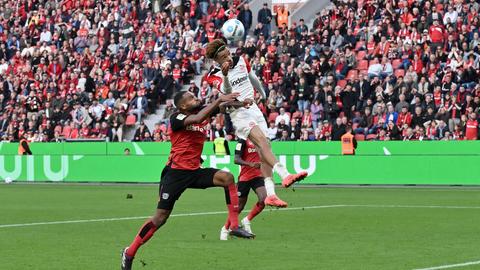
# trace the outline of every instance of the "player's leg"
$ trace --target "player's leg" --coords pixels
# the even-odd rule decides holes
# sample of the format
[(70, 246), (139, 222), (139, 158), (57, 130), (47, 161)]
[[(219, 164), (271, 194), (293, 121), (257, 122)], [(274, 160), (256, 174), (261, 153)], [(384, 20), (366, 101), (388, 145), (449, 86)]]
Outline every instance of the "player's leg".
[(155, 233), (161, 226), (165, 224), (169, 216), (170, 216), (171, 210), (161, 209), (157, 209), (155, 214), (152, 218), (148, 219), (140, 229), (130, 246), (124, 249), (122, 256), (122, 270), (130, 270), (132, 266), (133, 260), (139, 248), (152, 238)]
[(258, 183), (258, 185), (255, 189), (256, 195), (257, 193), (258, 200), (256, 204), (252, 209), (248, 215), (247, 217), (249, 221), (252, 221), (256, 216), (262, 212), (265, 206), (264, 202), (267, 196), (267, 194), (266, 189), (264, 185), (261, 185), (264, 183)]
[(238, 197), (237, 188), (235, 184), (233, 175), (229, 172), (211, 168), (199, 169), (195, 176), (196, 180), (188, 187), (195, 188), (199, 188), (203, 189), (215, 186), (223, 187), (225, 191), (225, 198), (227, 206), (228, 212), (228, 219), (230, 222), (230, 234), (238, 237), (245, 238), (252, 238), (255, 236), (238, 227), (238, 207), (239, 201)]
[(245, 218), (243, 218), (241, 222), (243, 226), (248, 232), (253, 233), (251, 227), (251, 222), (259, 213), (263, 211), (265, 204), (264, 202), (267, 197), (267, 193), (265, 187), (265, 183), (262, 178), (257, 178), (248, 182), (250, 182), (250, 184), (251, 188), (256, 192), (258, 199), (257, 203), (255, 204), (249, 213)]
[(176, 201), (189, 185), (189, 180), (181, 171), (172, 169), (168, 167), (165, 167), (162, 174), (159, 190), (159, 201), (157, 205), (157, 209), (153, 217), (147, 220), (140, 229), (131, 244), (123, 250), (122, 257), (122, 270), (130, 270), (135, 256), (139, 248), (147, 242), (155, 233), (159, 228), (165, 224), (170, 215)]
[(305, 171), (297, 174), (289, 174), (285, 166), (278, 161), (272, 151), (269, 141), (260, 127), (257, 125), (252, 127), (248, 136), (248, 137), (256, 146), (259, 152), (262, 162), (271, 167), (282, 179), (282, 184), (284, 187), (288, 187), (294, 183), (302, 180), (308, 175)]
[[(239, 182), (238, 181), (237, 187), (239, 199), (239, 204), (238, 211), (239, 215), (243, 210), (248, 199), (248, 195), (249, 193), (250, 187), (247, 182), (243, 181)], [(230, 231), (231, 224), (229, 216), (224, 225), (221, 229), (220, 236), (220, 240), (228, 240), (228, 236)]]
[[(282, 200), (276, 195), (275, 188), (275, 184), (273, 180), (273, 168), (267, 164), (265, 163), (261, 163), (261, 168), (262, 175), (264, 178), (264, 185), (266, 189), (266, 192), (267, 196), (265, 200), (265, 204), (271, 206), (283, 208), (285, 208), (289, 205), (284, 201)], [(256, 148), (262, 161), (262, 155), (259, 147), (257, 147)]]

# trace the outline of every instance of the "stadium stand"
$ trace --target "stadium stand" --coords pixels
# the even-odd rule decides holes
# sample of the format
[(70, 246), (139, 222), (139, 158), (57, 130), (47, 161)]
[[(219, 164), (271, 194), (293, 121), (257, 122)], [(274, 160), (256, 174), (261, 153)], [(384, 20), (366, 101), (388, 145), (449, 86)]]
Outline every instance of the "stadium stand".
[[(220, 36), (218, 28), (228, 18), (239, 18), (250, 31), (244, 42), (240, 42), (237, 53), (247, 58), (264, 83), (269, 97), (261, 106), (270, 124), (269, 136), (277, 140), (336, 140), (348, 124), (352, 125), (358, 139), (373, 140), (474, 140), (479, 138), (478, 128), (480, 100), (480, 71), (479, 2), (474, 0), (444, 1), (333, 1), (330, 7), (318, 11), (312, 25), (294, 21), (288, 28), (275, 28), (274, 20), (268, 25), (252, 25), (252, 20), (265, 21), (264, 14), (253, 14), (239, 1), (228, 7), (229, 1), (184, 0), (180, 1), (50, 1), (22, 0), (13, 5), (8, 1), (0, 1), (0, 135), (3, 141), (17, 141), (22, 135), (32, 142), (59, 141), (63, 139), (103, 138), (113, 141), (124, 140), (125, 129), (135, 129), (134, 141), (168, 141), (168, 117), (174, 109), (169, 100), (176, 91), (187, 88), (207, 103), (218, 96), (219, 90), (203, 81), (194, 80), (207, 72), (203, 48), (206, 43)], [(213, 118), (207, 135), (211, 141), (221, 128), (233, 139), (233, 131), (228, 116), (219, 115)], [(151, 130), (142, 123), (147, 115), (155, 114), (159, 103), (166, 107), (162, 120)], [(281, 114), (289, 117), (277, 122)]]

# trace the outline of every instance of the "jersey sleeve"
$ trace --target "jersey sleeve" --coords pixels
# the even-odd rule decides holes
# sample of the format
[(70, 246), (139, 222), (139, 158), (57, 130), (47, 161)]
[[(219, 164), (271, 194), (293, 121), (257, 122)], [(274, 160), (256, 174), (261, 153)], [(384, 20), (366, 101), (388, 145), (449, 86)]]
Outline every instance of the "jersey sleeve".
[(216, 88), (220, 89), (221, 86), (223, 81), (222, 76), (220, 76), (221, 69), (214, 67), (207, 75), (205, 79), (207, 82), (211, 87), (215, 86)]
[(246, 147), (246, 141), (242, 139), (239, 139), (235, 148), (235, 155), (237, 155), (241, 156), (243, 152), (245, 147)]
[(180, 113), (174, 113), (170, 118), (170, 123), (172, 131), (177, 131), (181, 130), (185, 128), (184, 121), (187, 117), (187, 115)]

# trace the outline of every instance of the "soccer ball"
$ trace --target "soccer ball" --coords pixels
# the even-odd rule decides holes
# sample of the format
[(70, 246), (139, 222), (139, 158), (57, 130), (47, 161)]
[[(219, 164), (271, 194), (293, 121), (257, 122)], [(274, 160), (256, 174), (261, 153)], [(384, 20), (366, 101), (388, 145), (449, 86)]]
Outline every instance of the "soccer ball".
[(6, 177), (4, 180), (6, 184), (9, 184), (13, 182), (12, 178), (10, 177)]
[(224, 34), (223, 35), (228, 41), (235, 42), (243, 39), (245, 31), (245, 29), (243, 25), (239, 20), (235, 19), (228, 19), (223, 25), (220, 31)]

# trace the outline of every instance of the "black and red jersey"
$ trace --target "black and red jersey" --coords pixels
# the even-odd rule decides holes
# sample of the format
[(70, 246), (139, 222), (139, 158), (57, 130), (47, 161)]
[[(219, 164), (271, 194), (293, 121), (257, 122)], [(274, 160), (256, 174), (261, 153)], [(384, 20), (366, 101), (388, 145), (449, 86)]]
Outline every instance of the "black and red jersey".
[[(260, 162), (260, 157), (258, 153), (254, 144), (249, 140), (245, 140), (239, 139), (239, 140), (235, 149), (235, 155), (239, 155), (242, 159), (247, 162), (256, 163)], [(249, 181), (253, 179), (259, 177), (263, 177), (260, 169), (255, 168), (247, 166), (241, 166), (239, 178), (239, 181)]]
[(184, 121), (188, 116), (179, 112), (173, 113), (170, 118), (170, 123), (169, 134), (171, 141), (171, 152), (167, 164), (171, 166), (172, 169), (195, 170), (201, 167), (201, 156), (206, 138), (206, 127), (208, 123), (208, 119), (199, 124), (194, 124), (185, 126)]

